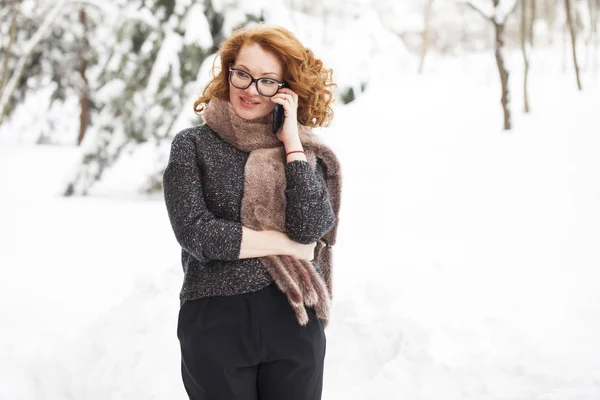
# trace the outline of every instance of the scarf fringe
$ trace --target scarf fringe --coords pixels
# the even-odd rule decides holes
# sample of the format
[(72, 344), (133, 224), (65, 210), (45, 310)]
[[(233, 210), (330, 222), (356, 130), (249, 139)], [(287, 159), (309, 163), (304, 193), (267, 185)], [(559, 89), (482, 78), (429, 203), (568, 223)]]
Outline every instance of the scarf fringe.
[(326, 284), (314, 267), (311, 262), (286, 255), (262, 256), (261, 260), (281, 291), (285, 293), (291, 306), (295, 312), (298, 322), (303, 326), (307, 324), (309, 319), (305, 306), (314, 307), (317, 316), (322, 319), (328, 321), (331, 299)]

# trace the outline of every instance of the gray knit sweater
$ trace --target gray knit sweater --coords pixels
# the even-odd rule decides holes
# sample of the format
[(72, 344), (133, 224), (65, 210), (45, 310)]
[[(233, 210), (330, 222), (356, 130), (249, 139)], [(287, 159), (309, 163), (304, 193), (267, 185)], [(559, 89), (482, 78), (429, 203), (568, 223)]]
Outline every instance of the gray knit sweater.
[[(217, 295), (231, 295), (256, 291), (270, 284), (273, 280), (258, 258), (239, 259), (242, 237), (241, 211), (244, 183), (244, 167), (249, 153), (238, 149), (224, 140), (205, 124), (182, 130), (176, 134), (172, 142), (169, 160), (163, 175), (163, 190), (167, 211), (175, 237), (182, 248), (181, 259), (184, 275), (180, 296), (180, 304), (188, 300)], [(286, 183), (286, 207), (285, 224), (286, 234), (294, 241), (305, 244), (316, 242), (335, 225), (335, 219), (324, 178), (323, 166), (318, 161), (315, 170), (305, 160), (293, 160), (285, 165)], [(313, 263), (320, 274), (319, 266)]]

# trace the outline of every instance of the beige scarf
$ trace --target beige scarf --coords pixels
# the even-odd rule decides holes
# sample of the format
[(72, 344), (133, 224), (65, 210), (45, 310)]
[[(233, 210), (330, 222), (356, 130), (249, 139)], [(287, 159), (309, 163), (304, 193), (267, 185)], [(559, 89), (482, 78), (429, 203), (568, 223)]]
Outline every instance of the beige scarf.
[[(286, 184), (285, 169), (285, 149), (282, 142), (272, 132), (272, 114), (252, 120), (244, 120), (236, 114), (229, 101), (213, 98), (207, 105), (202, 115), (205, 123), (223, 139), (237, 148), (250, 153), (245, 165), (244, 188), (241, 211), (241, 224), (255, 230), (274, 230), (285, 232), (285, 188)], [(312, 262), (285, 255), (273, 255), (259, 258), (278, 286), (287, 296), (300, 324), (305, 326), (309, 319), (304, 305), (314, 308), (318, 317), (325, 320), (324, 327), (328, 325), (329, 314), (332, 298), (332, 247), (335, 245), (338, 225), (342, 182), (340, 164), (332, 150), (326, 145), (305, 126), (298, 123), (299, 136), (309, 164), (315, 169), (317, 157), (324, 162), (326, 174), (325, 179), (332, 207), (336, 217), (336, 222), (333, 228), (317, 241), (314, 258)], [(317, 272), (313, 262), (321, 268), (324, 279)]]

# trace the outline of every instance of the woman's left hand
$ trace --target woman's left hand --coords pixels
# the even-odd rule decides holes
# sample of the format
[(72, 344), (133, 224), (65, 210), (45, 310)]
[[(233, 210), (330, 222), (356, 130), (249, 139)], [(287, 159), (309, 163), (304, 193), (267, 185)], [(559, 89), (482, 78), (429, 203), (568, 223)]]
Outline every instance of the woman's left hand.
[(298, 95), (289, 88), (281, 88), (271, 99), (274, 103), (283, 105), (285, 119), (282, 126), (277, 133), (277, 138), (285, 144), (295, 143), (300, 141), (299, 137), (297, 116), (298, 100)]

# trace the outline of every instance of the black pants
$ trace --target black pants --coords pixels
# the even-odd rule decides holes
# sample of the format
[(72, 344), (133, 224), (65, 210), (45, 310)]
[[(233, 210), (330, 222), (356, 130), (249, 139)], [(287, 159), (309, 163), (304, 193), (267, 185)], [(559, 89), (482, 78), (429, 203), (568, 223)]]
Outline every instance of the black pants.
[(230, 296), (213, 296), (184, 302), (179, 312), (177, 332), (181, 349), (181, 365), (183, 382), (190, 400), (321, 400), (326, 339), (322, 319), (318, 318), (313, 307), (306, 307), (310, 320), (305, 327), (299, 324), (285, 294), (273, 283), (259, 291)]

